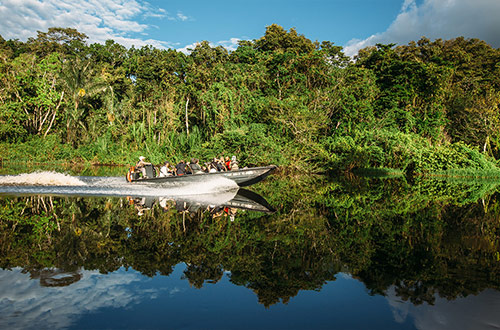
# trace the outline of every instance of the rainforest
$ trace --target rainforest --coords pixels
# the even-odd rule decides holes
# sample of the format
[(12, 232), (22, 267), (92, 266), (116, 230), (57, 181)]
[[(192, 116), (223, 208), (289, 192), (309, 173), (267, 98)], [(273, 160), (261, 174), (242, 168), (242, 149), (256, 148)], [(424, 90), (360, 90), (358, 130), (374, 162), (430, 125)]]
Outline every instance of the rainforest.
[[(70, 28), (51, 28), (25, 41), (0, 39), (0, 286), (0, 328), (93, 328), (351, 328), (368, 329), (471, 328), (499, 325), (500, 255), (500, 165), (500, 51), (477, 39), (430, 40), (424, 37), (407, 45), (381, 44), (363, 49), (352, 59), (331, 41), (313, 41), (297, 32), (272, 24), (260, 39), (240, 41), (236, 50), (201, 42), (188, 52), (150, 47), (126, 48), (111, 40), (103, 44), (87, 44), (87, 35)], [(236, 191), (222, 203), (211, 202), (232, 194), (215, 192), (203, 203), (188, 203), (180, 196), (167, 201), (165, 195), (152, 195), (146, 187), (125, 181), (123, 165), (134, 164), (141, 155), (155, 164), (194, 157), (201, 160), (236, 155), (241, 166), (277, 165), (279, 170), (261, 183)], [(243, 194), (268, 207), (263, 211), (248, 208), (248, 204), (229, 204)], [(45, 183), (22, 181), (25, 176), (70, 180)], [(200, 186), (192, 188), (192, 199), (202, 200)], [(84, 182), (74, 187), (67, 182)]]
[(250, 41), (241, 41), (234, 51), (203, 41), (187, 54), (171, 49), (158, 49), (150, 46), (128, 49), (111, 40), (103, 44), (88, 44), (86, 35), (70, 28), (51, 28), (25, 41), (0, 39), (0, 157), (3, 162), (75, 163), (94, 164), (130, 164), (143, 154), (153, 162), (176, 161), (184, 157), (207, 159), (221, 155), (236, 155), (246, 167), (273, 164), (285, 170), (315, 173), (335, 171), (348, 172), (359, 169), (381, 168), (408, 174), (436, 174), (486, 176), (497, 177), (500, 139), (500, 51), (477, 39), (430, 40), (426, 38), (405, 45), (381, 44), (363, 49), (353, 58), (346, 56), (341, 47), (329, 41), (313, 41), (293, 29), (287, 30), (274, 24), (267, 27), (263, 37)]

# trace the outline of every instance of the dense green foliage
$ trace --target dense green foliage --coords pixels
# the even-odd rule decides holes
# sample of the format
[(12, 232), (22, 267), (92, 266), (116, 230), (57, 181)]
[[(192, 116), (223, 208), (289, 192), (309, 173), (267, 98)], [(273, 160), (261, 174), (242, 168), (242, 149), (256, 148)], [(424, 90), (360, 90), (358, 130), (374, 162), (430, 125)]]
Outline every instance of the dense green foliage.
[(80, 159), (103, 163), (131, 163), (141, 153), (156, 162), (190, 156), (206, 159), (216, 156), (237, 154), (243, 163), (250, 166), (273, 163), (291, 168), (313, 170), (347, 170), (360, 167), (386, 167), (419, 172), (468, 168), (488, 170), (496, 169), (500, 143), (500, 51), (477, 39), (429, 40), (424, 38), (406, 45), (379, 45), (361, 50), (355, 60), (344, 56), (342, 48), (330, 42), (313, 42), (293, 29), (287, 31), (276, 25), (270, 25), (261, 39), (241, 42), (236, 50), (229, 52), (221, 46), (213, 47), (207, 42), (199, 43), (188, 55), (171, 49), (166, 50), (149, 47), (127, 49), (111, 40), (103, 44), (87, 44), (85, 35), (73, 29), (52, 28), (25, 42), (0, 38), (0, 159), (48, 161)]
[(170, 275), (175, 265), (185, 262), (184, 278), (196, 288), (219, 281), (229, 270), (231, 283), (252, 289), (265, 307), (282, 301), (286, 303), (301, 290), (320, 290), (326, 281), (333, 281), (339, 272), (347, 272), (364, 283), (372, 294), (384, 294), (393, 287), (398, 296), (417, 304), (424, 302), (432, 303), (437, 295), (451, 299), (479, 293), (487, 288), (500, 289), (500, 233), (498, 184), (487, 181), (471, 182), (426, 180), (420, 179), (411, 185), (403, 179), (394, 180), (347, 178), (330, 181), (323, 177), (303, 177), (297, 180), (269, 180), (256, 187), (278, 211), (270, 215), (238, 210), (234, 223), (224, 214), (216, 215), (199, 211), (180, 213), (173, 207), (166, 212), (157, 205), (139, 217), (134, 206), (121, 198), (79, 198), (39, 196), (25, 197), (3, 197), (0, 201), (0, 268), (20, 267), (35, 275), (48, 268), (72, 273), (80, 269), (95, 270), (105, 273), (114, 271), (121, 267), (131, 267), (147, 276)]

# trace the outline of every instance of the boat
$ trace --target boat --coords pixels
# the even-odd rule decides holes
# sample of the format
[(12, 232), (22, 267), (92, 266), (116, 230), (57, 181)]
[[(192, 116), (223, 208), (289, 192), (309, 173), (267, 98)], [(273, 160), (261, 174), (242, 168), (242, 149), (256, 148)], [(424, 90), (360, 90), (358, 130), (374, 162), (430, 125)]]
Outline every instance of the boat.
[(277, 166), (273, 165), (262, 167), (244, 168), (236, 170), (210, 173), (187, 174), (180, 176), (158, 176), (156, 168), (152, 165), (145, 165), (146, 175), (145, 177), (141, 177), (134, 167), (131, 167), (127, 173), (126, 178), (127, 181), (133, 183), (147, 183), (162, 184), (174, 186), (180, 186), (188, 184), (200, 183), (212, 179), (221, 177), (232, 180), (240, 187), (248, 186), (262, 181), (274, 171), (276, 170)]

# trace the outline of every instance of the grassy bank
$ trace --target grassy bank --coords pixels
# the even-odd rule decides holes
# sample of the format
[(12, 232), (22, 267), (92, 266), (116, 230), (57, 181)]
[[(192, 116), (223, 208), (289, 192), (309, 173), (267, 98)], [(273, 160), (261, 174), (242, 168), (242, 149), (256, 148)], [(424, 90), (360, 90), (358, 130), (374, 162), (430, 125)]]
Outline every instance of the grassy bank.
[(278, 165), (286, 172), (312, 173), (331, 172), (352, 172), (356, 174), (375, 176), (396, 176), (407, 175), (440, 176), (474, 178), (500, 178), (500, 169), (495, 159), (462, 142), (437, 144), (415, 134), (386, 130), (355, 130), (350, 135), (330, 136), (314, 144), (307, 150), (301, 152), (292, 144), (279, 144), (274, 136), (263, 137), (241, 134), (236, 136), (228, 135), (224, 138), (216, 136), (210, 142), (194, 143), (179, 138), (175, 146), (155, 143), (145, 143), (141, 146), (107, 142), (103, 144), (102, 140), (93, 141), (74, 147), (61, 141), (57, 136), (33, 137), (25, 142), (13, 144), (0, 143), (0, 155), (4, 162), (32, 164), (39, 163), (88, 167), (92, 165), (121, 165), (125, 166), (135, 163), (140, 155), (146, 156), (149, 161), (159, 164), (167, 160), (173, 163), (195, 157), (202, 161), (208, 161), (215, 157), (236, 155), (244, 166)]
[(329, 168), (351, 171), (375, 171), (381, 173), (398, 173), (408, 175), (435, 175), (477, 177), (500, 177), (500, 169), (496, 160), (475, 148), (462, 142), (454, 143), (434, 143), (427, 139), (415, 134), (381, 129), (377, 130), (354, 131), (351, 135), (328, 138), (327, 146), (329, 153), (328, 163)]

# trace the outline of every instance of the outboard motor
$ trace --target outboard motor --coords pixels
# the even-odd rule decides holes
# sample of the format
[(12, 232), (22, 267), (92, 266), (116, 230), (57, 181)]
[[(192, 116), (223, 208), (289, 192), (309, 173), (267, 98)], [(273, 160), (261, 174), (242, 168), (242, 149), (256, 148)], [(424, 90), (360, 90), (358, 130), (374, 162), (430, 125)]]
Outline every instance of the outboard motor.
[(137, 180), (149, 178), (154, 178), (158, 176), (158, 168), (155, 167), (151, 164), (146, 164), (144, 167), (145, 171), (145, 175), (142, 179), (141, 175), (141, 171), (136, 169), (136, 167), (131, 167), (127, 173), (126, 178), (128, 182), (132, 182)]
[(131, 182), (139, 179), (140, 177), (140, 172), (136, 171), (136, 170), (135, 166), (133, 166), (129, 168), (129, 170), (126, 175), (126, 180), (129, 182)]
[(129, 170), (126, 175), (126, 180), (129, 182), (131, 182), (138, 179), (139, 175), (136, 171), (135, 167), (133, 166), (129, 168)]

